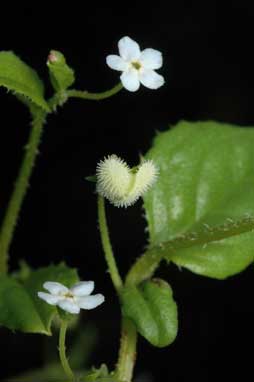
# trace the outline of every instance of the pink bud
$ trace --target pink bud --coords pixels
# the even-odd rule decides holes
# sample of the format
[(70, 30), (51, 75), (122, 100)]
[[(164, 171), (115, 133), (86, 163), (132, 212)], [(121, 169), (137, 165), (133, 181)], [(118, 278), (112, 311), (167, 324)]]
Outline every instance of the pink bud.
[(53, 63), (58, 61), (58, 58), (55, 52), (56, 51), (51, 51), (49, 54), (48, 58), (48, 62)]

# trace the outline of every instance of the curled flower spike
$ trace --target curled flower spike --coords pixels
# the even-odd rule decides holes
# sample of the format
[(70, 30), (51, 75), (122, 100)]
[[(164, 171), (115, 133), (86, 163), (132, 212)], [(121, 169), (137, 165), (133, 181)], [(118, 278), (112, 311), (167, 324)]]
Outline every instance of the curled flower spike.
[(109, 200), (115, 207), (127, 207), (133, 204), (153, 185), (157, 178), (158, 170), (152, 160), (144, 160), (135, 170), (129, 168), (125, 161), (115, 155), (111, 155), (98, 163), (96, 171), (97, 183), (97, 192), (101, 195)]
[(106, 58), (107, 65), (112, 69), (123, 72), (120, 79), (124, 88), (132, 92), (138, 91), (141, 82), (141, 84), (150, 89), (157, 89), (164, 84), (164, 77), (160, 75), (154, 70), (161, 68), (163, 60), (161, 52), (150, 48), (141, 51), (138, 43), (133, 40), (129, 37), (125, 35), (118, 43), (119, 52), (120, 56), (116, 55), (108, 55)]
[(84, 309), (88, 310), (96, 308), (96, 307), (101, 304), (106, 300), (102, 294), (90, 295), (94, 289), (94, 281), (86, 281), (80, 282), (76, 284), (70, 289), (60, 283), (56, 282), (48, 281), (43, 284), (43, 288), (51, 293), (38, 292), (38, 297), (42, 299), (51, 305), (55, 305), (68, 312), (74, 314), (78, 314), (80, 311), (80, 309)]

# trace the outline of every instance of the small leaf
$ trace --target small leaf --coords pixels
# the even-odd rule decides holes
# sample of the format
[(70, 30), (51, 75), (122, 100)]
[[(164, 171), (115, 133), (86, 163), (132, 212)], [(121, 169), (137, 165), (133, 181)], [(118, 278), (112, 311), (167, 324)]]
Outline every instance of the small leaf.
[(13, 278), (14, 278), (18, 281), (23, 282), (28, 278), (31, 272), (31, 269), (25, 260), (20, 260), (19, 263), (19, 270), (15, 272), (12, 273)]
[(55, 266), (51, 266), (34, 271), (30, 271), (29, 275), (24, 281), (24, 283), (19, 282), (10, 276), (0, 275), (0, 324), (10, 329), (31, 333), (38, 333), (51, 335), (51, 324), (52, 320), (57, 313), (56, 307), (48, 304), (42, 300), (37, 295), (38, 291), (43, 291), (43, 283), (46, 281), (57, 281), (67, 286), (71, 286), (79, 280), (75, 269), (71, 269), (63, 264)]
[(113, 378), (109, 372), (108, 368), (106, 364), (103, 364), (98, 368), (93, 367), (91, 371), (85, 375), (84, 379), (82, 378), (81, 377), (81, 381), (88, 382), (119, 382), (114, 378)]
[(15, 94), (27, 97), (31, 101), (41, 108), (48, 112), (50, 110), (48, 105), (44, 98), (44, 89), (43, 84), (36, 72), (12, 52), (10, 51), (2, 51), (0, 54), (0, 86), (4, 86), (9, 90), (13, 91)]
[(92, 175), (94, 176), (89, 176), (85, 177), (85, 180), (90, 182), (95, 183), (97, 182), (97, 178), (96, 175)]
[(61, 91), (65, 90), (73, 84), (75, 80), (74, 72), (72, 68), (70, 68), (67, 64), (64, 56), (61, 52), (53, 50), (49, 54), (48, 58), (47, 65), (49, 69), (50, 77), (53, 88), (57, 91)]
[(168, 283), (160, 279), (154, 279), (145, 282), (138, 287), (133, 285), (125, 287), (122, 292), (121, 297), (123, 313), (125, 316), (133, 320), (136, 325), (138, 332), (152, 344), (158, 347), (164, 347), (169, 345), (176, 339), (178, 325), (177, 316), (177, 307), (172, 295), (172, 290)]
[[(184, 237), (192, 232), (203, 235), (204, 227), (213, 230), (229, 221), (237, 225), (244, 216), (254, 216), (254, 130), (250, 128), (243, 128), (215, 122), (200, 122), (196, 123), (180, 122), (175, 128), (157, 135), (152, 148), (145, 158), (153, 160), (160, 170), (160, 174), (157, 183), (144, 197), (144, 204), (150, 237), (150, 244), (152, 248), (160, 245), (162, 247), (167, 243)], [(175, 263), (201, 275), (222, 279), (237, 273), (246, 268), (254, 259), (254, 236), (252, 225), (249, 230), (238, 231), (232, 235), (223, 234), (216, 240), (192, 244), (189, 239), (189, 247), (168, 249), (163, 255)]]

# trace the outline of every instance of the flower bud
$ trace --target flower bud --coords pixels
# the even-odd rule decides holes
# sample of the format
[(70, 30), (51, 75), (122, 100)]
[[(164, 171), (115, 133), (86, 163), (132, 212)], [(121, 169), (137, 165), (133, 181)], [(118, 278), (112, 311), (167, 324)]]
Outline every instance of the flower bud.
[(52, 85), (56, 91), (66, 90), (68, 87), (72, 85), (75, 79), (74, 75), (74, 71), (67, 64), (64, 55), (60, 52), (55, 50), (51, 50), (48, 56), (47, 63), (49, 70), (50, 77)]

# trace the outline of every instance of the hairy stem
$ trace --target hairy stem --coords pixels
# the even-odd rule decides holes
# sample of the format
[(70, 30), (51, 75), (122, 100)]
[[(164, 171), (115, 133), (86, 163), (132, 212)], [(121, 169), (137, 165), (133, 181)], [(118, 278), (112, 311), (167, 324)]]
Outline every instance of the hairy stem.
[(123, 87), (121, 83), (120, 83), (116, 85), (116, 86), (109, 90), (104, 92), (98, 93), (90, 93), (86, 91), (82, 91), (73, 89), (65, 91), (68, 98), (78, 98), (90, 100), (102, 100), (110, 97), (118, 93)]
[(163, 253), (158, 253), (158, 251), (148, 250), (148, 251), (144, 253), (141, 257), (139, 257), (129, 271), (126, 278), (126, 284), (129, 285), (137, 285), (143, 281), (152, 277), (153, 274), (159, 265), (163, 257)]
[[(0, 232), (0, 273), (8, 273), (8, 253), (23, 201), (27, 190), (37, 154), (43, 128), (46, 116), (45, 112), (31, 104), (26, 102), (23, 98), (23, 102), (30, 108), (33, 116), (32, 127), (25, 150), (26, 150), (12, 194), (2, 224)], [(119, 92), (123, 88), (121, 83), (116, 85), (116, 86), (109, 90), (101, 93), (89, 93), (85, 91), (74, 90), (68, 90), (62, 93), (56, 93), (48, 102), (52, 111), (56, 110), (57, 106), (60, 106), (70, 98), (80, 98), (94, 100), (100, 100), (108, 98)], [(114, 278), (117, 282), (117, 285), (121, 284), (115, 274)]]
[(135, 365), (136, 359), (137, 332), (135, 326), (132, 321), (125, 317), (122, 317), (122, 325), (120, 345), (119, 353), (119, 357), (118, 361), (116, 374), (119, 381), (124, 382), (131, 382), (133, 374), (133, 370)]
[[(136, 356), (136, 350), (137, 334), (136, 329), (133, 323), (127, 318), (123, 317), (122, 322), (121, 337), (118, 361), (116, 373), (118, 380), (122, 382), (131, 382)], [(109, 235), (106, 218), (105, 207), (105, 199), (99, 195), (98, 198), (98, 205), (99, 225), (101, 236), (102, 243), (105, 255), (106, 260), (109, 268), (109, 272), (114, 286), (118, 294), (123, 286), (123, 283), (119, 274), (113, 253), (110, 240)]]
[(98, 210), (99, 226), (101, 237), (102, 244), (105, 256), (106, 261), (108, 266), (110, 275), (114, 286), (117, 292), (119, 292), (123, 285), (122, 280), (118, 271), (118, 270), (114, 256), (109, 236), (105, 210), (105, 201), (103, 197), (99, 195), (98, 198)]
[(13, 192), (10, 199), (0, 232), (0, 272), (4, 273), (8, 273), (8, 253), (21, 208), (29, 183), (29, 181), (38, 151), (38, 147), (40, 142), (46, 115), (44, 111), (37, 109), (33, 116), (32, 127), (27, 144), (25, 147), (25, 153), (14, 188)]
[(66, 334), (68, 323), (65, 319), (61, 323), (59, 334), (59, 354), (61, 363), (63, 368), (66, 375), (70, 381), (73, 381), (75, 377), (70, 367), (68, 360), (66, 356), (66, 349), (65, 344)]

